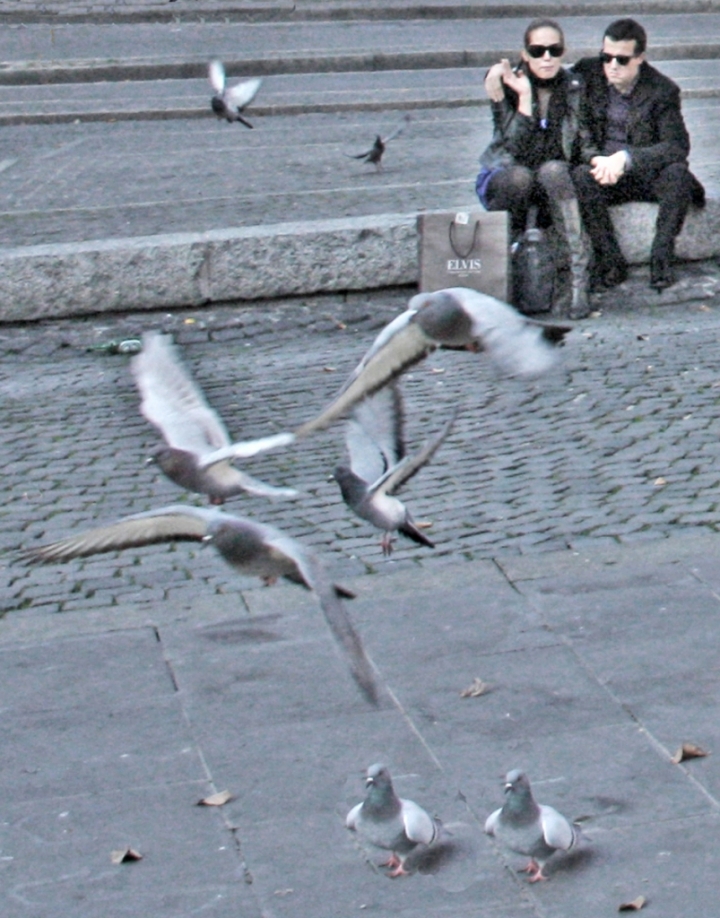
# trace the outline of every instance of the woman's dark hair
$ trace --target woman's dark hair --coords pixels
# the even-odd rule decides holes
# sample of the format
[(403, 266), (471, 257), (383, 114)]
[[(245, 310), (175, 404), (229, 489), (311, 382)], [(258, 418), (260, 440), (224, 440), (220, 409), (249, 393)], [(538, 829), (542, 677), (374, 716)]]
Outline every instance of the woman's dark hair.
[(563, 30), (556, 21), (548, 18), (539, 18), (530, 22), (524, 33), (524, 47), (526, 50), (530, 43), (530, 35), (536, 30), (543, 28), (551, 28), (558, 32), (560, 38), (560, 42), (564, 47), (565, 43)]
[(606, 29), (603, 37), (606, 37), (615, 42), (633, 40), (635, 43), (635, 54), (638, 55), (642, 53), (646, 50), (647, 42), (647, 37), (644, 28), (636, 21), (630, 18), (624, 18), (612, 22)]

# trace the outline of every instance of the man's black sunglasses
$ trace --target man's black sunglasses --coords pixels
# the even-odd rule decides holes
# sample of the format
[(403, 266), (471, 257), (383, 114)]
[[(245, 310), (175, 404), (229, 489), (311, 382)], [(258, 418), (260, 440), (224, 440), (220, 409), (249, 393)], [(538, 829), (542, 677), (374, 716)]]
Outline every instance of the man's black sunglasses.
[(629, 55), (612, 55), (603, 51), (598, 55), (603, 64), (610, 64), (614, 59), (620, 67), (627, 66), (632, 59), (638, 56), (637, 54)]
[(547, 51), (551, 57), (558, 58), (564, 54), (564, 46), (560, 43), (556, 43), (548, 46), (536, 44), (529, 45), (526, 50), (530, 57), (537, 59), (542, 57)]

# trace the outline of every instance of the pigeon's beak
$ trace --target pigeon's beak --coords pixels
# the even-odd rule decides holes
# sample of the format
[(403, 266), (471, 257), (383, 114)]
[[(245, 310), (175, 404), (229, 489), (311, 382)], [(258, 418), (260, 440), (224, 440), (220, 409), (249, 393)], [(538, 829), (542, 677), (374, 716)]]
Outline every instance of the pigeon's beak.
[(504, 793), (508, 793), (512, 788), (512, 784), (508, 782), (504, 784)]
[(367, 778), (366, 776), (365, 783), (366, 787), (368, 787), (374, 784), (374, 780), (373, 778), (368, 776)]
[(202, 537), (201, 543), (201, 547), (205, 547), (213, 542), (213, 534), (209, 533)]
[(146, 466), (151, 465), (156, 463), (156, 460), (154, 456), (150, 456), (145, 459), (145, 464)]

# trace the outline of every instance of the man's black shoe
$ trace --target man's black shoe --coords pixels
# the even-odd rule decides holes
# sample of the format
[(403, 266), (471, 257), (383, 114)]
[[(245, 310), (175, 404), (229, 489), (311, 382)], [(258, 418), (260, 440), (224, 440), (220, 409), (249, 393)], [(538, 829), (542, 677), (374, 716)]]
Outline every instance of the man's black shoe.
[(664, 258), (651, 259), (650, 270), (650, 286), (659, 292), (675, 284), (677, 279), (671, 260)]
[(628, 266), (623, 261), (612, 265), (608, 268), (594, 267), (591, 271), (589, 288), (591, 292), (596, 292), (617, 286), (627, 280), (628, 274)]

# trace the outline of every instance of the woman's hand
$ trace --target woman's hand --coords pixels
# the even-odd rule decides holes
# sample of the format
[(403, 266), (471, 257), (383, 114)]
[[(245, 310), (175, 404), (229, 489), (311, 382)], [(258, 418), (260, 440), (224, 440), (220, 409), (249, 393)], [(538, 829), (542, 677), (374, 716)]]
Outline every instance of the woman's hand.
[(503, 84), (511, 89), (518, 95), (519, 101), (518, 110), (527, 115), (531, 115), (532, 97), (531, 83), (522, 69), (514, 70), (507, 59), (503, 59), (498, 63), (492, 66), (488, 71), (485, 81), (485, 90), (492, 101), (499, 102), (504, 98)]

